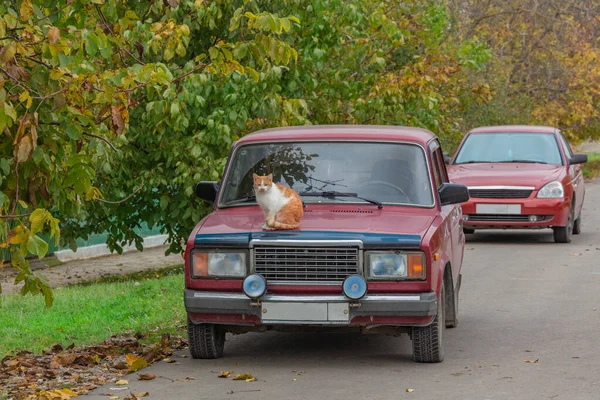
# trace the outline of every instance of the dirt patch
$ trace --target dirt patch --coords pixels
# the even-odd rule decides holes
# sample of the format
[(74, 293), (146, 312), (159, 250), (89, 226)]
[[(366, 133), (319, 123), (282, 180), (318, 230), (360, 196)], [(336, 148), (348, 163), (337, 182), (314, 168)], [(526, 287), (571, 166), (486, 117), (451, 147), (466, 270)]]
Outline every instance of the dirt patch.
[[(54, 257), (37, 261), (32, 261), (31, 265), (33, 270), (45, 277), (52, 288), (61, 287), (86, 282), (94, 281), (106, 277), (124, 275), (164, 268), (170, 266), (183, 263), (183, 259), (180, 254), (172, 254), (165, 257), (166, 245), (147, 249), (142, 252), (133, 251), (118, 255), (118, 254), (91, 259), (70, 261), (61, 265)], [(11, 267), (5, 264), (4, 268), (0, 270), (0, 284), (2, 288), (2, 293), (15, 293), (21, 289), (22, 283), (14, 286), (14, 280), (17, 274)]]

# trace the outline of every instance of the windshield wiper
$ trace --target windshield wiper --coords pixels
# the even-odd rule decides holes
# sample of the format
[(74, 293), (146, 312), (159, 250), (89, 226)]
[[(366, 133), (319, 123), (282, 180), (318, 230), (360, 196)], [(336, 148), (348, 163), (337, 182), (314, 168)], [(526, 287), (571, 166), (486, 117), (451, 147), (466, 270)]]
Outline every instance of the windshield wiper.
[(249, 202), (256, 201), (256, 197), (255, 195), (251, 195), (246, 197), (227, 202), (226, 205), (229, 205), (243, 203)]
[(531, 160), (519, 159), (515, 159), (511, 160), (500, 161), (498, 162), (505, 163), (533, 163), (544, 164), (548, 164), (547, 162)]
[(474, 160), (470, 160), (468, 161), (456, 163), (454, 164), (464, 164), (481, 163), (491, 163), (495, 161)]
[(352, 193), (333, 191), (322, 191), (320, 192), (308, 192), (300, 193), (300, 196), (321, 197), (329, 198), (342, 197), (351, 197), (359, 199), (378, 206), (379, 210), (383, 208), (383, 204), (379, 201), (365, 198), (358, 196), (357, 193)]

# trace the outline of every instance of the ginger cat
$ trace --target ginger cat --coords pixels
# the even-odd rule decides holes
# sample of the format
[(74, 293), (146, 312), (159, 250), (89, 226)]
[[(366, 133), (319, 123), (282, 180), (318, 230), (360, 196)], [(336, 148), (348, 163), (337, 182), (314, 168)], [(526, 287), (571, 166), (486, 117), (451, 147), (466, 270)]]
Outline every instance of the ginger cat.
[(254, 187), (257, 202), (263, 211), (265, 218), (265, 222), (262, 227), (265, 230), (288, 230), (297, 229), (303, 216), (303, 205), (300, 196), (292, 189), (272, 182), (272, 174), (265, 176), (260, 176), (253, 173)]

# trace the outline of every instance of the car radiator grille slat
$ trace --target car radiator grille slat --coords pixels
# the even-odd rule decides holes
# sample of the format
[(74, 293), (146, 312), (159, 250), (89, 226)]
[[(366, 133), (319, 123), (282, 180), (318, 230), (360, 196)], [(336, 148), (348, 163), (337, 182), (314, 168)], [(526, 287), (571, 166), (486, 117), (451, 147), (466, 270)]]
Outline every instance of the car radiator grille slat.
[(355, 247), (340, 248), (318, 247), (274, 247), (258, 246), (253, 249), (253, 259), (255, 272), (262, 275), (270, 282), (308, 282), (341, 283), (349, 275), (359, 273), (359, 249)]
[(529, 198), (533, 190), (529, 189), (469, 189), (469, 193), (470, 197), (475, 198)]
[[(467, 216), (469, 222), (528, 222), (530, 215), (508, 214), (471, 214)], [(552, 216), (537, 216), (537, 222), (548, 220)]]

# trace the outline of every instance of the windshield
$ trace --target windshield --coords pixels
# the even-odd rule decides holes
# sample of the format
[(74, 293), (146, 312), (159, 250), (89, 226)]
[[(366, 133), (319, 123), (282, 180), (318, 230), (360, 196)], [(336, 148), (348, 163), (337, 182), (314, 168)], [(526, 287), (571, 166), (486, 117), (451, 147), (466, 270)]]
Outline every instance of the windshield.
[(254, 201), (253, 196), (253, 173), (260, 175), (273, 174), (273, 182), (290, 187), (302, 195), (305, 203), (321, 202), (336, 203), (368, 203), (354, 195), (379, 202), (425, 206), (433, 206), (433, 200), (430, 181), (424, 152), (421, 147), (411, 144), (352, 142), (298, 142), (296, 143), (274, 143), (245, 145), (235, 151), (225, 178), (220, 205), (225, 206)]
[(556, 139), (553, 134), (539, 133), (496, 133), (474, 133), (469, 135), (464, 142), (453, 164), (474, 163), (481, 162), (485, 163), (496, 162), (525, 162), (563, 165)]

